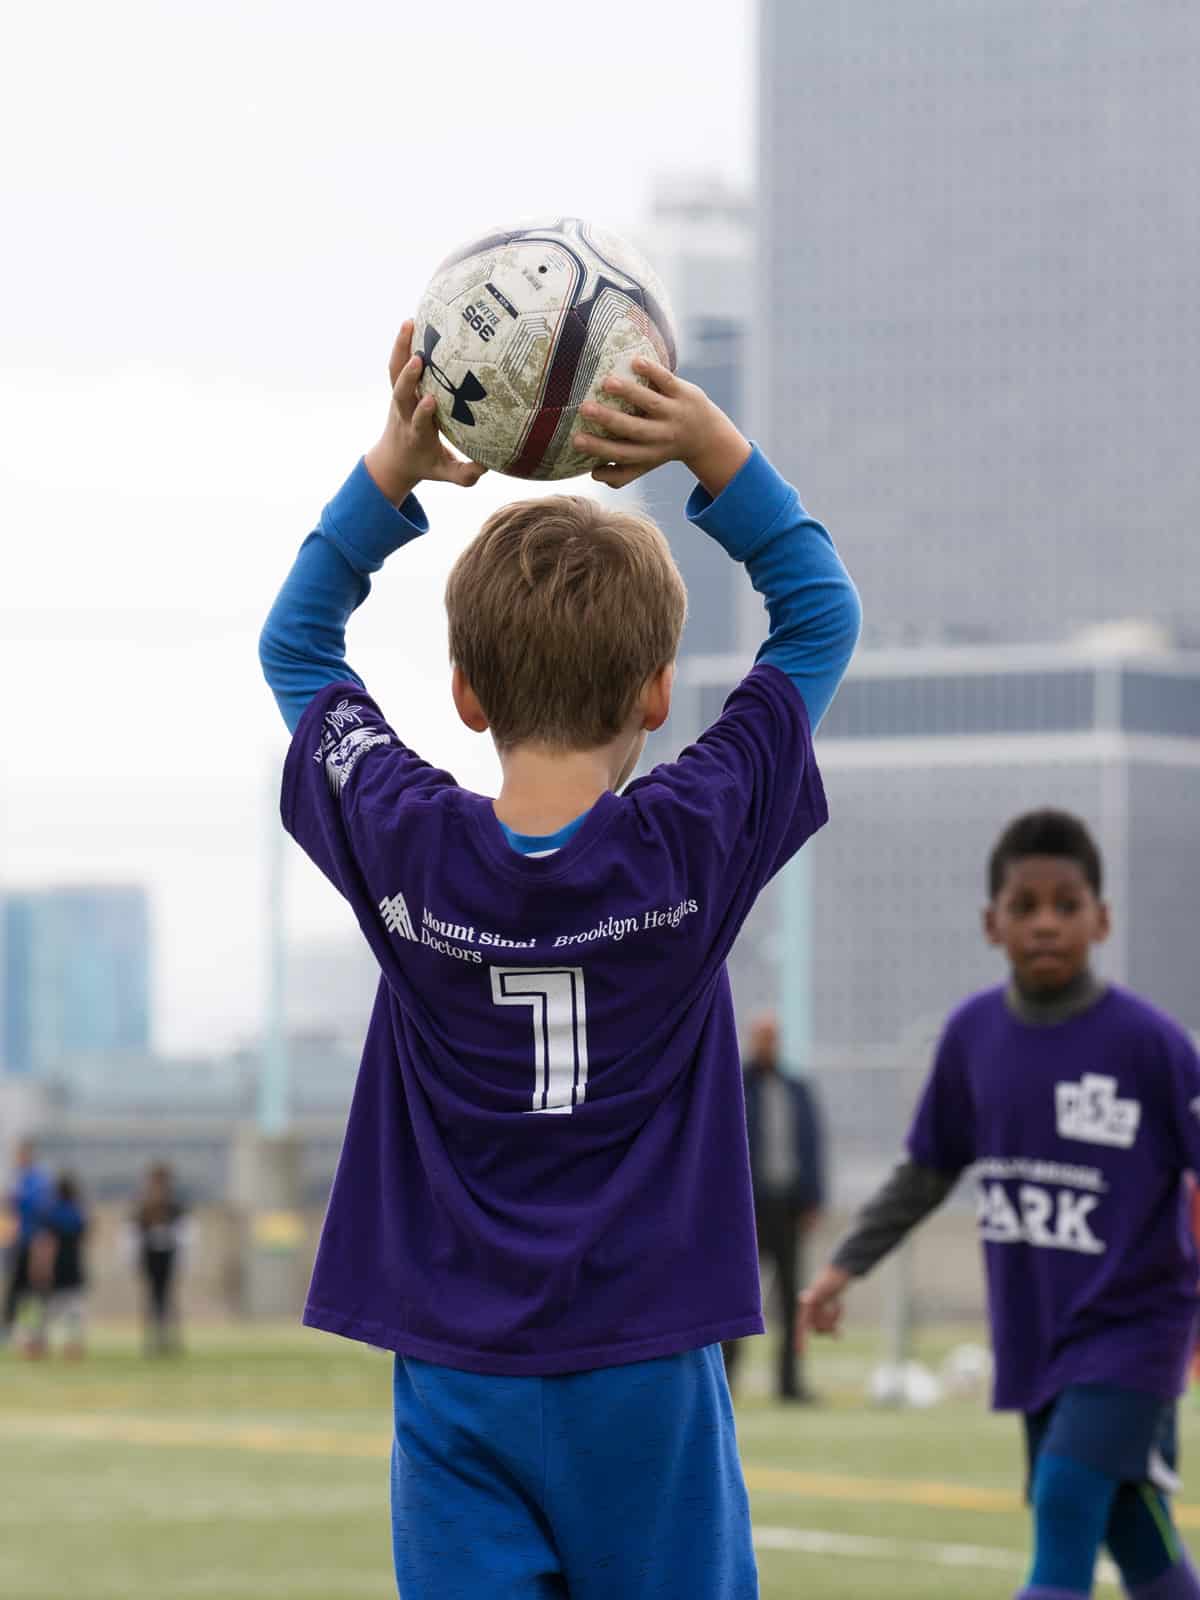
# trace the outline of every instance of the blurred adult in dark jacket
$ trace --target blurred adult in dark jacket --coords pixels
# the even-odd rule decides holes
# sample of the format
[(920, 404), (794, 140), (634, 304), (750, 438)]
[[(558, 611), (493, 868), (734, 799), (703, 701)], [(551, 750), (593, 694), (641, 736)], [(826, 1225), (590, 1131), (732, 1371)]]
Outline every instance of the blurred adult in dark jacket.
[[(779, 1058), (779, 1027), (774, 1015), (763, 1015), (753, 1023), (744, 1075), (748, 1136), (760, 1257), (773, 1263), (783, 1322), (777, 1369), (777, 1389), (781, 1400), (807, 1402), (813, 1398), (804, 1381), (801, 1360), (795, 1349), (796, 1296), (799, 1283), (805, 1281), (803, 1261), (804, 1239), (817, 1221), (825, 1203), (824, 1140), (818, 1109), (812, 1090), (803, 1080), (784, 1071)], [(732, 1385), (738, 1364), (739, 1342), (725, 1345), (726, 1368)]]
[(130, 1219), (136, 1262), (144, 1283), (144, 1347), (147, 1354), (163, 1355), (180, 1349), (179, 1318), (175, 1291), (178, 1267), (186, 1249), (189, 1225), (186, 1208), (176, 1191), (172, 1171), (164, 1162), (150, 1166)]

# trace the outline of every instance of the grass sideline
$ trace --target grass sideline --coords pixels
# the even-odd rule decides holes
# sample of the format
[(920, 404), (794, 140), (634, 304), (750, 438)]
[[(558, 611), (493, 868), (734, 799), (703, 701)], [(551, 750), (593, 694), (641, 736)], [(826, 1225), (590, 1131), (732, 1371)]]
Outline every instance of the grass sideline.
[[(131, 1329), (101, 1329), (84, 1364), (29, 1363), (7, 1350), (0, 1355), (0, 1595), (15, 1600), (393, 1600), (386, 1500), (390, 1366), (387, 1356), (303, 1329), (275, 1326), (196, 1329), (181, 1360), (144, 1362)], [(987, 1415), (979, 1399), (951, 1401), (929, 1411), (899, 1412), (867, 1407), (861, 1394), (878, 1346), (874, 1335), (859, 1333), (816, 1353), (811, 1377), (827, 1403), (816, 1409), (779, 1407), (765, 1393), (767, 1342), (755, 1340), (737, 1416), (753, 1507), (764, 1600), (878, 1600), (1007, 1600), (1020, 1584), (1026, 1545), (1026, 1521), (1018, 1501), (1021, 1464), (1016, 1423)], [(936, 1365), (955, 1338), (978, 1337), (976, 1329), (925, 1336), (917, 1354)], [(1190, 1406), (1184, 1407), (1185, 1457), (1197, 1431)], [(1183, 1506), (1184, 1525), (1200, 1528), (1200, 1506)]]

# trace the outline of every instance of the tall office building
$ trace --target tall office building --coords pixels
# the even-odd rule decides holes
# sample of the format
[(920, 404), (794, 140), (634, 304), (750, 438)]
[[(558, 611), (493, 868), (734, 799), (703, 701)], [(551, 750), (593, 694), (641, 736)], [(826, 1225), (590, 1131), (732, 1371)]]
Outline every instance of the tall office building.
[(751, 424), (848, 552), (863, 595), (868, 642), (895, 644), (923, 640), (1054, 640), (1078, 625), (1133, 615), (1157, 618), (1182, 639), (1200, 639), (1200, 458), (1194, 431), (1200, 403), (1200, 303), (1194, 290), (1200, 226), (1192, 168), (1200, 140), (1200, 8), (1183, 0), (1014, 0), (992, 6), (949, 0), (860, 0), (848, 7), (807, 0), (761, 0), (758, 275)]
[(3, 1067), (14, 1074), (39, 1074), (64, 1058), (125, 1052), (147, 1052), (150, 1044), (150, 938), (147, 896), (142, 887), (97, 885), (9, 893), (3, 896)]
[[(949, 1008), (972, 990), (1001, 980), (1003, 963), (985, 944), (980, 927), (988, 852), (1004, 825), (1019, 812), (1050, 804), (1077, 812), (1093, 827), (1105, 857), (1114, 922), (1111, 940), (1098, 954), (1097, 966), (1200, 1031), (1191, 912), (1200, 898), (1200, 855), (1194, 840), (1200, 808), (1200, 656), (1166, 649), (1152, 635), (1102, 634), (1066, 645), (860, 651), (821, 728), (816, 749), (830, 803), (831, 823), (800, 855), (804, 868), (785, 914), (791, 938), (780, 952), (780, 984), (802, 986), (807, 1004), (806, 1032), (815, 1051), (863, 1051), (934, 1033)], [(739, 664), (694, 660), (686, 666), (687, 686), (700, 719), (715, 713)]]

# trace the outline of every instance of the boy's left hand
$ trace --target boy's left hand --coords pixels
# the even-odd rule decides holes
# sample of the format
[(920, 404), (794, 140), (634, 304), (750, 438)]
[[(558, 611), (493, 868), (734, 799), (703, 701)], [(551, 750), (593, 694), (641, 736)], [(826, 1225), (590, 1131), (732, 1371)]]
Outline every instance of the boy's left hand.
[[(585, 401), (579, 408), (583, 429), (594, 425), (605, 433), (578, 432), (572, 438), (576, 449), (599, 459), (591, 477), (614, 488), (621, 488), (672, 459), (682, 462), (715, 500), (751, 455), (751, 445), (702, 388), (683, 379), (657, 362), (637, 356), (632, 363), (632, 377), (607, 376), (600, 389), (609, 402)], [(613, 402), (619, 401), (631, 409), (621, 410)]]
[(365, 454), (364, 463), (377, 486), (394, 505), (400, 506), (421, 480), (445, 481), (468, 487), (475, 485), (487, 469), (458, 455), (445, 444), (438, 429), (435, 399), (431, 396), (418, 397), (418, 387), (423, 369), (423, 358), (412, 350), (414, 323), (408, 319), (402, 326), (391, 353), (388, 372), (393, 391), (387, 422), (379, 441)]

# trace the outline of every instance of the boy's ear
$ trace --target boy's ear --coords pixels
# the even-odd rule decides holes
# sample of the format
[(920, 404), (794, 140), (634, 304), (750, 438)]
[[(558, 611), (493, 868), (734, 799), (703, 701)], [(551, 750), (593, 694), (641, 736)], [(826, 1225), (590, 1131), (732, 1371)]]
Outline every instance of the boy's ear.
[(479, 733), (486, 732), (489, 726), (489, 720), (469, 682), (459, 666), (455, 665), (452, 670), (451, 692), (456, 710), (463, 723), (472, 731)]
[(670, 663), (657, 671), (645, 684), (640, 697), (643, 716), (642, 728), (649, 732), (655, 731), (665, 723), (669, 715), (675, 671), (674, 663)]
[(989, 902), (982, 914), (982, 925), (984, 934), (989, 943), (993, 945), (999, 945), (1003, 942), (998, 928), (994, 902)]
[(1097, 918), (1097, 929), (1094, 942), (1102, 943), (1107, 940), (1111, 931), (1111, 915), (1108, 901), (1101, 900), (1098, 905)]

